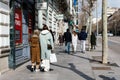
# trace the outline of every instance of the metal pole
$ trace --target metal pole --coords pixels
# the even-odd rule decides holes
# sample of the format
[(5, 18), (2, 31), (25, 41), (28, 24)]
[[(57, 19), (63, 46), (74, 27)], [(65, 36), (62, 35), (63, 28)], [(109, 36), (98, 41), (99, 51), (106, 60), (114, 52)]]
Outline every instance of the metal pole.
[(102, 0), (102, 20), (103, 32), (102, 45), (102, 63), (106, 64), (108, 62), (107, 57), (108, 59), (108, 43), (107, 30), (107, 0)]

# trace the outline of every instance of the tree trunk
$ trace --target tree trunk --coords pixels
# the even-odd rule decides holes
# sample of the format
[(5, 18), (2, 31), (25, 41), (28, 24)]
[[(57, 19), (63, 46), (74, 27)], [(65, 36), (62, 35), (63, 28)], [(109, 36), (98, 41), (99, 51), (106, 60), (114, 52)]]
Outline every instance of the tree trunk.
[(108, 54), (108, 43), (107, 30), (107, 0), (102, 0), (102, 20), (103, 30), (102, 43), (102, 63), (106, 64), (108, 61), (107, 62)]

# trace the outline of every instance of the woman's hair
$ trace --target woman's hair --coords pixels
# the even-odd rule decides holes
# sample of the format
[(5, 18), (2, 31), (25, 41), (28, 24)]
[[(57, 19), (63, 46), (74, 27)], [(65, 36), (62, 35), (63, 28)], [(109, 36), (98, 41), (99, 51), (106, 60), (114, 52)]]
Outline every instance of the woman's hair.
[(43, 26), (43, 30), (48, 30), (48, 27), (45, 23)]
[(73, 33), (75, 37), (77, 34), (74, 30)]
[(39, 31), (40, 30), (36, 29), (34, 30), (34, 34), (35, 34), (39, 35)]

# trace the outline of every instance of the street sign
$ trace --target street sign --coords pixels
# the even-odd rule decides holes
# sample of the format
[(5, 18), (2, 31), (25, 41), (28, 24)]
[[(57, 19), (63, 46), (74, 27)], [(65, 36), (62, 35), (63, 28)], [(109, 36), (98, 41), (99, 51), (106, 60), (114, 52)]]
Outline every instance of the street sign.
[(37, 9), (40, 10), (47, 10), (47, 2), (43, 2), (41, 3), (37, 3)]

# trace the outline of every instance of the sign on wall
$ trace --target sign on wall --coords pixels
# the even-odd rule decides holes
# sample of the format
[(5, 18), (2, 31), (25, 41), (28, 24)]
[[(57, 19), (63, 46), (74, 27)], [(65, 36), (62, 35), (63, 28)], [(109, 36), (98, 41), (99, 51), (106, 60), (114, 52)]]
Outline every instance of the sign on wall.
[(16, 8), (15, 11), (15, 42), (18, 43), (22, 43), (22, 16), (21, 9), (20, 8)]

